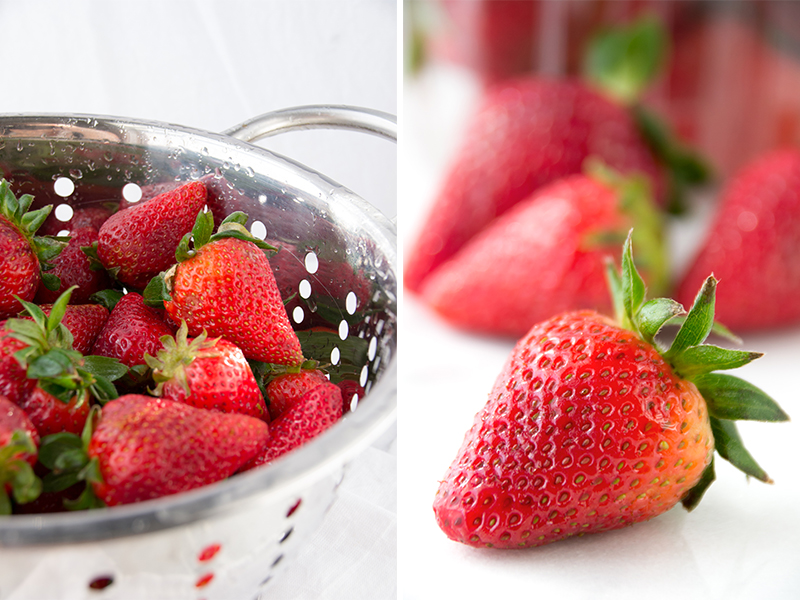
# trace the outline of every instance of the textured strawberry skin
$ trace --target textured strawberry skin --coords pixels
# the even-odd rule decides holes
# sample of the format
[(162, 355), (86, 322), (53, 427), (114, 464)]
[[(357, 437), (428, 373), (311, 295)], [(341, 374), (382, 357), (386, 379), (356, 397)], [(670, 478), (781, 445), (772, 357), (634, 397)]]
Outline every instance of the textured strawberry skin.
[(107, 269), (119, 268), (117, 280), (136, 289), (143, 289), (152, 278), (175, 263), (175, 251), (183, 235), (192, 230), (197, 215), (204, 207), (206, 200), (206, 187), (200, 182), (190, 182), (145, 202), (119, 211), (107, 219), (99, 230), (98, 257)]
[(578, 82), (569, 80), (550, 80), (529, 77), (508, 81), (489, 90), (465, 134), (463, 142), (443, 180), (416, 242), (410, 247), (404, 271), (404, 286), (417, 292), (425, 278), (451, 256), (488, 223), (543, 185), (569, 175), (580, 173), (586, 157), (595, 156), (620, 173), (642, 172), (652, 178), (656, 190), (662, 189), (661, 177), (654, 158), (643, 142), (632, 120), (626, 111)]
[(534, 323), (565, 311), (585, 308), (605, 312), (611, 310), (605, 275), (604, 259), (609, 253), (609, 248), (591, 240), (591, 235), (627, 231), (631, 221), (620, 212), (616, 192), (610, 187), (584, 175), (575, 175), (545, 186), (486, 227), (426, 280), (420, 293), (422, 299), (449, 322), (455, 326), (483, 333), (521, 337)]
[(245, 463), (262, 451), (269, 437), (268, 425), (263, 421), (247, 416), (200, 409), (167, 399), (136, 395), (125, 395), (105, 405), (88, 447), (88, 456), (98, 459), (103, 482), (92, 482), (94, 493), (109, 506), (137, 502), (194, 489), (229, 477)]
[(89, 401), (84, 401), (78, 405), (77, 398), (73, 398), (69, 403), (64, 403), (45, 391), (37, 385), (28, 396), (20, 403), (20, 407), (25, 411), (41, 437), (66, 431), (80, 436), (90, 411)]
[[(14, 431), (21, 430), (28, 433), (38, 449), (40, 439), (36, 429), (32, 422), (21, 408), (4, 396), (0, 396), (0, 448), (7, 445), (11, 440)], [(34, 453), (34, 455), (28, 455), (24, 458), (33, 466), (36, 463), (37, 457)]]
[[(73, 304), (67, 306), (61, 322), (70, 332), (73, 336), (73, 348), (82, 354), (89, 354), (99, 333), (102, 329), (109, 317), (109, 310), (103, 306), (94, 304)], [(48, 317), (53, 305), (44, 304), (39, 306)]]
[(165, 335), (174, 335), (175, 329), (165, 318), (163, 311), (146, 306), (141, 295), (131, 292), (123, 296), (114, 308), (97, 336), (92, 347), (92, 354), (116, 358), (122, 363), (129, 367), (145, 363), (144, 354), (154, 355), (162, 346), (160, 338)]
[(782, 327), (800, 321), (800, 151), (792, 149), (773, 152), (753, 162), (732, 179), (723, 191), (717, 213), (701, 249), (679, 286), (676, 298), (689, 306), (705, 275), (712, 272), (719, 281), (715, 312), (718, 321), (737, 331)]
[(714, 447), (705, 402), (693, 384), (679, 379), (653, 347), (593, 311), (564, 314), (535, 326), (516, 346), (437, 491), (433, 507), (438, 524), (450, 538), (477, 547), (516, 548), (541, 545), (574, 535), (614, 529), (654, 517), (672, 507), (696, 484), (711, 458)]
[(58, 290), (50, 290), (40, 284), (34, 301), (39, 304), (53, 303), (63, 292), (74, 285), (79, 286), (71, 293), (70, 304), (83, 304), (89, 301), (91, 295), (112, 285), (106, 270), (92, 270), (89, 257), (81, 251), (81, 247), (88, 247), (98, 240), (98, 231), (90, 226), (76, 230), (72, 235), (69, 242), (59, 255), (50, 261), (54, 266), (50, 273), (59, 277), (60, 283)]
[(328, 429), (342, 417), (342, 396), (340, 388), (333, 383), (325, 382), (306, 392), (280, 416), (271, 423), (271, 438), (265, 450), (244, 466), (244, 470), (268, 463), (304, 444)]
[(18, 296), (26, 301), (32, 301), (41, 281), (39, 260), (30, 243), (16, 227), (4, 217), (0, 215), (0, 272), (4, 275), (0, 280), (0, 318), (7, 318), (15, 315), (22, 310), (22, 305), (13, 296)]
[(24, 343), (10, 336), (5, 327), (5, 321), (0, 321), (0, 395), (19, 405), (30, 393), (36, 385), (36, 380), (27, 378), (26, 369), (21, 366), (18, 360), (14, 357), (14, 353), (26, 347)]
[(188, 404), (195, 407), (242, 414), (269, 421), (270, 416), (254, 376), (241, 350), (232, 343), (224, 339), (218, 339), (213, 350), (218, 352), (218, 356), (196, 357), (193, 362), (185, 367), (186, 380), (190, 391), (188, 395), (182, 386), (174, 379), (165, 383), (162, 390), (162, 397)]
[(269, 402), (269, 409), (270, 415), (273, 420), (277, 418), (298, 401), (303, 394), (320, 385), (329, 381), (326, 375), (320, 370), (304, 369), (297, 373), (289, 373), (278, 376), (267, 385), (266, 392)]
[(300, 365), (303, 361), (302, 350), (298, 339), (291, 326), (268, 260), (264, 252), (251, 242), (232, 238), (223, 238), (202, 246), (192, 258), (178, 264), (172, 284), (171, 300), (165, 302), (165, 309), (175, 323), (186, 321), (190, 335), (197, 336), (205, 330), (210, 337), (223, 337), (237, 345), (248, 359), (284, 365)]

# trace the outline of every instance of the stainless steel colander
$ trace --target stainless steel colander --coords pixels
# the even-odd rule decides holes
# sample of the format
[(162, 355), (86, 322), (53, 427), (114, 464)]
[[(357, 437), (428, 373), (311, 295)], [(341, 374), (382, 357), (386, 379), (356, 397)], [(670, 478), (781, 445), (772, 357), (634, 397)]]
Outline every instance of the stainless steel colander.
[(0, 517), (0, 600), (79, 598), (222, 599), (258, 597), (320, 523), (333, 499), (345, 465), (394, 423), (396, 407), (397, 256), (395, 224), (348, 189), (310, 169), (248, 142), (285, 130), (324, 127), (356, 129), (396, 140), (395, 118), (365, 109), (327, 106), (298, 108), (267, 114), (218, 134), (157, 122), (88, 115), (0, 115), (0, 170), (18, 192), (33, 193), (36, 206), (46, 204), (75, 208), (110, 200), (134, 201), (142, 193), (201, 178), (229, 213), (238, 209), (250, 214), (249, 229), (281, 248), (270, 260), (296, 330), (329, 331), (319, 350), (331, 365), (333, 376), (350, 378), (367, 392), (331, 430), (274, 463), (194, 491), (137, 504), (84, 512)]

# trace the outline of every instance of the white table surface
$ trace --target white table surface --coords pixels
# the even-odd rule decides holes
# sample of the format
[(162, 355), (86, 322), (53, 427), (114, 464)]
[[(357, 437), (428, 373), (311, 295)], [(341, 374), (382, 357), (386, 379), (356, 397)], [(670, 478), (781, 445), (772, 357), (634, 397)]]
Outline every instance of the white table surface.
[[(397, 3), (393, 0), (30, 0), (0, 2), (3, 68), (0, 113), (87, 113), (156, 120), (218, 132), (267, 111), (308, 104), (349, 104), (397, 114)], [(270, 599), (367, 599), (392, 597), (396, 588), (396, 432), (394, 428), (353, 463), (340, 488), (340, 497), (319, 532), (289, 570), (270, 588)], [(325, 174), (370, 201), (389, 217), (396, 216), (396, 147), (377, 137), (343, 131), (305, 131), (258, 142)]]
[[(436, 525), (431, 507), (438, 485), (515, 342), (468, 335), (451, 329), (406, 292), (402, 304), (399, 502), (401, 525), (399, 542), (400, 596), (406, 600), (437, 598), (557, 598), (561, 600), (608, 599), (785, 599), (800, 598), (800, 474), (795, 450), (800, 434), (800, 393), (793, 378), (800, 363), (800, 327), (774, 334), (746, 336), (745, 348), (766, 352), (765, 356), (735, 373), (771, 393), (795, 420), (779, 424), (741, 422), (740, 430), (751, 452), (775, 481), (773, 486), (750, 480), (723, 460), (717, 461), (717, 480), (692, 514), (679, 507), (651, 521), (608, 533), (575, 538), (539, 548), (518, 551), (478, 550), (449, 540)], [(400, 193), (404, 247), (408, 247), (420, 225), (464, 121), (476, 99), (477, 84), (460, 70), (433, 67), (404, 86), (404, 118)], [(685, 263), (697, 243), (706, 220), (702, 214), (698, 222), (677, 224), (672, 229), (673, 248), (679, 263)]]

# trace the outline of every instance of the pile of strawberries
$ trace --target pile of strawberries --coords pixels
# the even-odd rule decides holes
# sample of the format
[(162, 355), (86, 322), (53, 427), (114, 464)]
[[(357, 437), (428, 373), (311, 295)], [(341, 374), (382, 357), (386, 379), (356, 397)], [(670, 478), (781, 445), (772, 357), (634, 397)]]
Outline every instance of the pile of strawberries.
[(308, 359), (291, 325), (267, 256), (275, 248), (246, 231), (247, 215), (237, 211), (214, 223), (218, 208), (203, 181), (194, 181), (115, 210), (103, 204), (77, 209), (66, 224), (48, 218), (52, 206), (29, 211), (33, 199), (28, 193), (17, 198), (7, 181), (0, 182), (0, 380), (0, 514), (49, 512), (137, 502), (196, 488), (267, 463), (305, 443), (335, 423), (345, 411), (342, 388), (353, 394), (353, 382), (333, 383), (318, 361)]
[[(451, 539), (477, 547), (522, 548), (620, 527), (657, 516), (678, 503), (693, 509), (714, 478), (714, 452), (748, 475), (768, 483), (772, 481), (744, 447), (735, 420), (784, 421), (789, 418), (769, 395), (740, 379), (717, 371), (740, 367), (762, 355), (706, 343), (711, 334), (726, 342), (739, 341), (731, 332), (781, 328), (800, 323), (800, 148), (786, 148), (769, 153), (724, 184), (713, 221), (692, 266), (675, 281), (663, 230), (671, 212), (685, 211), (688, 188), (709, 181), (710, 170), (692, 150), (676, 140), (640, 98), (663, 58), (664, 33), (656, 21), (649, 19), (600, 34), (589, 48), (586, 79), (520, 76), (488, 85), (416, 240), (406, 252), (405, 287), (449, 324), (476, 333), (519, 339), (439, 487), (433, 506), (438, 525)], [(646, 299), (645, 285), (658, 294), (675, 290), (678, 299)]]

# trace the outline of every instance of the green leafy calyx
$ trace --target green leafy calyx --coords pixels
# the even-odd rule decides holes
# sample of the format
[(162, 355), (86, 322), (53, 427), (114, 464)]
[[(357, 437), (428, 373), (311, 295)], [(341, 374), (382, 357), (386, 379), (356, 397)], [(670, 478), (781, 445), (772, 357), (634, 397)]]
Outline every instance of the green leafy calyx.
[[(621, 269), (617, 271), (612, 261), (608, 262), (607, 274), (618, 320), (623, 327), (637, 333), (642, 339), (656, 348), (678, 376), (693, 383), (705, 399), (718, 454), (748, 475), (765, 482), (772, 482), (745, 448), (738, 434), (734, 421), (743, 419), (771, 422), (787, 421), (789, 417), (772, 398), (755, 386), (737, 377), (714, 372), (741, 367), (760, 357), (760, 353), (725, 348), (705, 343), (710, 333), (719, 331), (727, 338), (727, 329), (716, 326), (714, 320), (715, 295), (717, 282), (713, 275), (707, 278), (688, 312), (677, 301), (661, 298), (646, 301), (646, 287), (633, 262), (631, 233), (623, 246)], [(703, 490), (713, 481), (713, 462), (697, 487), (682, 501), (689, 510), (700, 500)], [(679, 328), (669, 345), (664, 345), (656, 338), (665, 326), (679, 324)]]

